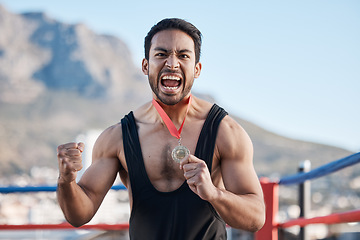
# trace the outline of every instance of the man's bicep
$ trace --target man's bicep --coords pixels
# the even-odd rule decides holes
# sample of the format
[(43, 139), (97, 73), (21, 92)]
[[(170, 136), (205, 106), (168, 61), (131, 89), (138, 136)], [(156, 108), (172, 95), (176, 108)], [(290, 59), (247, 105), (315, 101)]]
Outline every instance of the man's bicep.
[(119, 159), (104, 158), (98, 159), (92, 163), (86, 171), (85, 171), (78, 184), (82, 187), (85, 192), (92, 201), (97, 208), (99, 206), (106, 194), (113, 184), (117, 175), (119, 167), (118, 160)]
[(95, 143), (92, 153), (92, 162), (88, 169), (87, 169), (79, 182), (79, 184), (84, 190), (94, 203), (96, 205), (100, 204), (108, 190), (110, 189), (120, 169), (120, 162), (117, 156), (117, 151), (116, 144), (110, 144), (117, 141), (113, 139), (114, 135), (115, 127), (110, 127), (101, 134)]
[(237, 161), (232, 160), (228, 162), (226, 160), (222, 167), (222, 173), (224, 185), (227, 190), (236, 194), (261, 194), (261, 188), (258, 179), (257, 175), (253, 167), (248, 164), (240, 163), (233, 163)]
[(231, 118), (225, 119), (219, 130), (219, 137), (217, 140), (220, 154), (221, 168), (224, 184), (226, 189), (236, 194), (261, 194), (261, 189), (256, 172), (255, 172), (253, 164), (253, 145), (248, 135), (243, 128), (232, 119)]

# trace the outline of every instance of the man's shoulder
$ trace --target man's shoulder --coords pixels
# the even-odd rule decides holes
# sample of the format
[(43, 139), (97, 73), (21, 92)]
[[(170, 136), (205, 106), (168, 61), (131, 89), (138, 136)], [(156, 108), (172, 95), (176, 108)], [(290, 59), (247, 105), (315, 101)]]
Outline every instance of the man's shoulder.
[(225, 149), (226, 151), (230, 149), (236, 150), (245, 151), (245, 149), (252, 149), (252, 143), (250, 138), (248, 134), (244, 128), (233, 118), (231, 116), (227, 115), (223, 119), (220, 124), (218, 133), (217, 144), (219, 148), (224, 150)]
[(226, 115), (223, 119), (220, 125), (220, 128), (228, 134), (238, 134), (242, 135), (243, 134), (247, 134), (245, 130), (240, 124), (240, 123), (231, 116), (230, 115)]
[(107, 128), (100, 134), (99, 139), (99, 140), (104, 141), (112, 141), (123, 138), (122, 137), (122, 132), (121, 123), (119, 122)]

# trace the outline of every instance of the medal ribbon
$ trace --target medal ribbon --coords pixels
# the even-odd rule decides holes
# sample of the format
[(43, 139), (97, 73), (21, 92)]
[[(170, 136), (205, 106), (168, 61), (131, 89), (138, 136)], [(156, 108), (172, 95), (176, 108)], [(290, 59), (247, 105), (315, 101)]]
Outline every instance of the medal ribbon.
[(181, 134), (185, 120), (189, 110), (189, 108), (191, 104), (192, 97), (190, 94), (189, 100), (186, 111), (184, 119), (178, 131), (177, 129), (169, 117), (163, 109), (155, 99), (152, 100), (152, 103), (158, 112), (161, 118), (162, 118), (170, 133), (170, 134), (180, 140), (181, 136)]

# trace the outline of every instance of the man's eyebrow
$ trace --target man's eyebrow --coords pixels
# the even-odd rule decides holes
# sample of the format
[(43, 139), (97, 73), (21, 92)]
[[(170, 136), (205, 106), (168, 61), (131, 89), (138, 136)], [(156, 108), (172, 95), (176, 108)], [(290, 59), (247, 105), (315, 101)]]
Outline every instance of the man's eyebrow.
[(153, 49), (156, 51), (168, 52), (170, 51), (166, 49), (161, 47), (157, 47)]
[(184, 49), (177, 52), (180, 53), (184, 53), (191, 52), (189, 53), (194, 52), (188, 49)]
[[(158, 47), (154, 48), (155, 51), (159, 51), (168, 53), (172, 51), (173, 50), (169, 50), (162, 47)], [(175, 52), (180, 53), (181, 53), (194, 52), (188, 49), (183, 49)]]

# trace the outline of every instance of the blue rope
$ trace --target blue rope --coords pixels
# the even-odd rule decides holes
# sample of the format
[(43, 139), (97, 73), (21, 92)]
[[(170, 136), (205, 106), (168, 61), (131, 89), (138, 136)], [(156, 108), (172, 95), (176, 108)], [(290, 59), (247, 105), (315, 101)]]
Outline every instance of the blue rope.
[(301, 183), (307, 180), (318, 178), (322, 176), (327, 175), (334, 172), (344, 168), (355, 164), (360, 162), (360, 152), (343, 158), (324, 165), (311, 171), (305, 173), (301, 173), (280, 179), (279, 184), (283, 185), (296, 184)]
[[(15, 186), (9, 186), (7, 187), (0, 187), (0, 193), (6, 194), (11, 193), (15, 193), (34, 192), (54, 192), (57, 190), (57, 186), (27, 186), (23, 187)], [(127, 188), (123, 185), (115, 185), (111, 187), (111, 189), (116, 190), (124, 190)]]
[[(295, 184), (304, 182), (304, 181), (320, 177), (331, 173), (360, 162), (360, 152), (332, 162), (328, 164), (324, 165), (309, 172), (296, 174), (291, 176), (285, 177), (280, 180), (278, 184), (285, 185)], [(24, 187), (12, 186), (7, 187), (0, 187), (0, 193), (8, 193), (31, 192), (55, 192), (58, 186), (28, 186)], [(123, 185), (115, 185), (110, 189), (117, 190), (126, 190), (126, 187)]]

